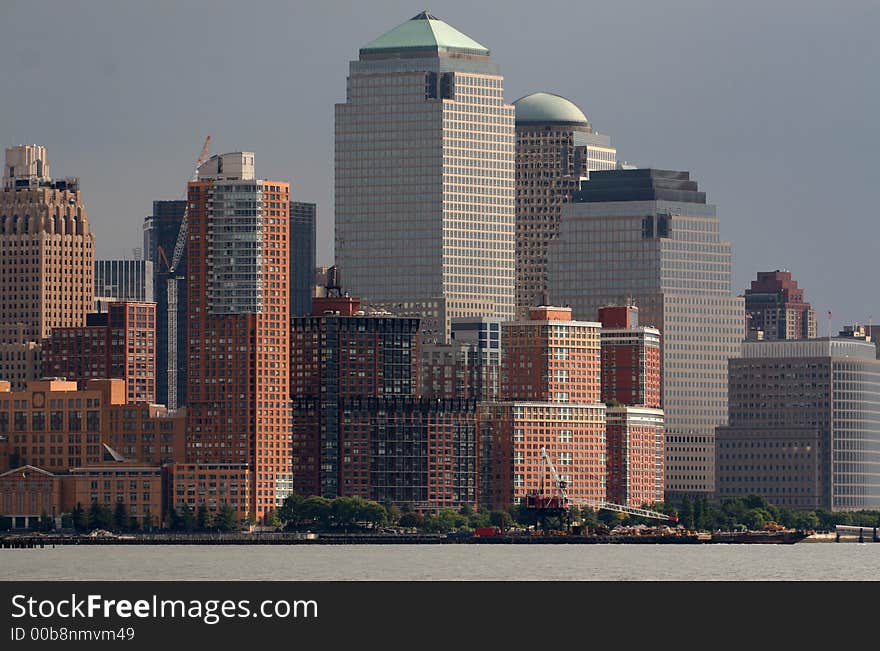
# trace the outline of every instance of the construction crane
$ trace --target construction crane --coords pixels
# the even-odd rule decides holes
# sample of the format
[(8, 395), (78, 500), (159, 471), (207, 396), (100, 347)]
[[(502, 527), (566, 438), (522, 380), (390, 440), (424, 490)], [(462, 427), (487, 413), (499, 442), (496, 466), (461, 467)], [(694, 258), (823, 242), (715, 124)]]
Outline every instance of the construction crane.
[[(567, 495), (567, 482), (561, 479), (545, 447), (541, 447), (540, 485), (539, 494), (526, 496), (526, 507), (535, 510), (541, 520), (547, 517), (556, 517), (565, 518), (571, 506), (584, 506), (597, 510), (606, 510), (620, 512), (647, 518), (662, 520), (676, 523), (679, 519), (675, 516), (651, 510), (622, 505), (600, 500), (572, 499)], [(548, 469), (553, 481), (554, 494), (549, 495), (545, 489), (544, 480)]]
[[(164, 248), (160, 244), (158, 247), (158, 255), (165, 268), (167, 273), (173, 274), (179, 264), (182, 257), (185, 245), (187, 231), (188, 213), (188, 204), (186, 205), (170, 261)], [(209, 148), (212, 137), (209, 133), (205, 140), (201, 151), (196, 161), (193, 173), (190, 180), (193, 181), (197, 180), (198, 173), (198, 169), (207, 159), (209, 155)]]
[[(173, 253), (169, 269), (169, 273), (173, 274), (179, 264), (183, 254), (187, 235), (188, 215), (188, 202), (181, 221), (180, 228)], [(211, 140), (210, 133), (206, 138), (200, 154), (196, 162), (191, 181), (196, 181), (198, 177), (198, 168), (207, 160), (209, 153), (209, 147)]]
[[(167, 334), (168, 374), (168, 406), (173, 409), (177, 407), (177, 374), (178, 329), (177, 316), (179, 289), (179, 284), (185, 281), (185, 277), (177, 272), (184, 253), (188, 229), (188, 220), (189, 204), (187, 200), (170, 262), (162, 247), (158, 247), (158, 253), (165, 266), (167, 275), (166, 290), (168, 311)], [(195, 165), (191, 181), (197, 180), (199, 167), (208, 159), (211, 134), (206, 137), (203, 146)]]

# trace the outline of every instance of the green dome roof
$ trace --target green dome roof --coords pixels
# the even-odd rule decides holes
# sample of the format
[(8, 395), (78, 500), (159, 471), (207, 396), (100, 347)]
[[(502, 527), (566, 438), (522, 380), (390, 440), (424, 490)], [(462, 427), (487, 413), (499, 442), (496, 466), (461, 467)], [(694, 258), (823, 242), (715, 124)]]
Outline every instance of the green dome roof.
[(426, 11), (424, 11), (384, 34), (360, 49), (361, 54), (374, 54), (416, 50), (429, 50), (441, 52), (455, 52), (480, 55), (489, 55), (489, 50), (477, 42)]
[(516, 100), (513, 104), (515, 108), (515, 120), (517, 124), (538, 123), (557, 123), (590, 125), (589, 121), (583, 112), (571, 101), (559, 95), (543, 92), (536, 92)]

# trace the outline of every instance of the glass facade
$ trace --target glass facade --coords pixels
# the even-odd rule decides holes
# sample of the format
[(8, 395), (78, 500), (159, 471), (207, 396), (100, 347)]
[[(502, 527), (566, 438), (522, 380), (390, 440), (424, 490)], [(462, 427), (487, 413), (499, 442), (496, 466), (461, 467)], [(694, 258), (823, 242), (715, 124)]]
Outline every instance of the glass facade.
[[(738, 356), (745, 329), (743, 298), (731, 295), (731, 246), (721, 239), (715, 209), (685, 173), (654, 170), (620, 170), (611, 172), (594, 172), (579, 194), (564, 207), (558, 240), (551, 241), (548, 254), (548, 278), (552, 301), (572, 306), (574, 318), (596, 319), (599, 307), (633, 302), (639, 307), (640, 323), (662, 331), (662, 406), (666, 415), (666, 492), (674, 495), (714, 492), (714, 432), (727, 418), (727, 359)], [(593, 191), (584, 192), (596, 181)]]
[(503, 79), (486, 55), (434, 53), (371, 54), (362, 50), (360, 60), (351, 62), (346, 103), (336, 105), (335, 134), (335, 256), (348, 292), (364, 299), (364, 304), (432, 300), (445, 301), (443, 340), (448, 338), (451, 318), (470, 315), (513, 318), (514, 300), (514, 109), (503, 100)]
[(763, 494), (772, 503), (795, 508), (842, 510), (877, 509), (880, 505), (880, 362), (876, 358), (875, 344), (863, 341), (818, 339), (797, 341), (748, 342), (743, 345), (743, 358), (731, 361), (729, 377), (730, 402), (729, 427), (719, 429), (718, 490), (720, 496), (751, 493)]
[(208, 190), (209, 219), (208, 292), (210, 311), (214, 314), (230, 314), (257, 313), (262, 311), (263, 267), (263, 236), (262, 183), (258, 181), (246, 183), (238, 182), (217, 181)]

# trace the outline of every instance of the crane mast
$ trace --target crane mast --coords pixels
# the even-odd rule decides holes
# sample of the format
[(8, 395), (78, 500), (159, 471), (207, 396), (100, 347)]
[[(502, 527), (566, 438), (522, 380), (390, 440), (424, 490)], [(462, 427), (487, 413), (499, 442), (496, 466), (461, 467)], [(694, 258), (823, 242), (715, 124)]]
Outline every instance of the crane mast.
[[(160, 246), (159, 253), (165, 264), (168, 276), (166, 285), (168, 312), (167, 341), (168, 369), (168, 406), (173, 409), (177, 408), (177, 384), (178, 376), (177, 357), (179, 334), (179, 325), (177, 321), (177, 315), (179, 296), (179, 283), (184, 282), (186, 278), (177, 272), (184, 253), (188, 229), (188, 221), (189, 205), (187, 201), (180, 224), (170, 263), (164, 251)], [(196, 161), (191, 181), (197, 180), (199, 167), (208, 159), (211, 134), (206, 137), (201, 151)]]

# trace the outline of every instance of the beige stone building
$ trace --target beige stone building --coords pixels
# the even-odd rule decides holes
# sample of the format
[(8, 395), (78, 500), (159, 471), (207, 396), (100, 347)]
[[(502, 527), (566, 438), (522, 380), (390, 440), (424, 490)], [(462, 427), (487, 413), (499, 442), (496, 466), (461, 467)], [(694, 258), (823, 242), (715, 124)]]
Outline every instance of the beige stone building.
[(445, 342), (449, 336), (452, 318), (479, 316), (512, 319), (514, 312), (514, 108), (503, 99), (503, 79), (487, 48), (433, 15), (423, 12), (359, 49), (359, 59), (350, 63), (345, 102), (335, 106), (335, 258), (343, 276), (343, 289), (363, 299), (365, 308), (386, 310), (398, 315), (417, 315), (424, 319), (425, 341)]
[(609, 136), (596, 133), (584, 113), (568, 99), (551, 93), (539, 92), (522, 97), (514, 102), (516, 113), (516, 315), (519, 320), (527, 318), (529, 308), (543, 303), (547, 289), (547, 254), (549, 242), (557, 236), (563, 206), (579, 188), (581, 181), (588, 178), (590, 171), (616, 169), (617, 151), (611, 146)]
[(33, 352), (37, 342), (50, 335), (52, 327), (81, 327), (94, 302), (94, 237), (90, 230), (77, 179), (52, 180), (48, 174), (49, 166), (46, 148), (35, 145), (23, 145), (7, 149), (3, 174), (3, 188), (0, 192), (0, 372), (13, 382), (14, 388), (22, 388), (25, 380), (34, 379)]

